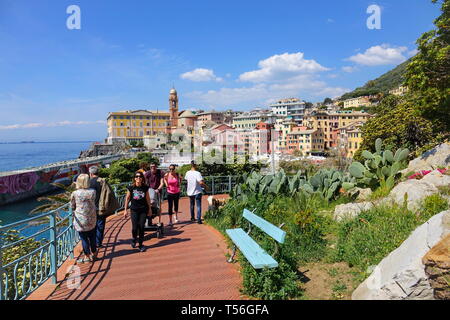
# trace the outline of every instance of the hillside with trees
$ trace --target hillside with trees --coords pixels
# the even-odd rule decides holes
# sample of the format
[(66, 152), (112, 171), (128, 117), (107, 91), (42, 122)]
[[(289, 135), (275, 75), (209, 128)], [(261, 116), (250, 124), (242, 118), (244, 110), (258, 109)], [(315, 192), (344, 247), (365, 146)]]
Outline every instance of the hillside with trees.
[[(432, 0), (433, 3), (442, 3), (441, 14), (434, 22), (436, 29), (424, 33), (417, 41), (419, 53), (406, 65), (405, 84), (410, 90), (402, 97), (387, 96), (375, 107), (376, 117), (370, 119), (362, 128), (363, 142), (359, 150), (374, 150), (376, 138), (384, 139), (386, 145), (393, 147), (405, 147), (414, 152), (412, 156), (417, 156), (439, 144), (449, 140), (450, 136), (450, 51), (450, 0), (439, 1)], [(360, 151), (355, 154), (355, 159), (362, 159)]]
[(405, 75), (407, 68), (408, 64), (411, 62), (412, 58), (399, 65), (395, 68), (386, 73), (374, 80), (369, 81), (362, 87), (357, 88), (350, 92), (344, 94), (341, 98), (342, 100), (359, 97), (359, 96), (374, 95), (381, 93), (384, 95), (387, 95), (389, 91), (401, 85), (405, 80)]

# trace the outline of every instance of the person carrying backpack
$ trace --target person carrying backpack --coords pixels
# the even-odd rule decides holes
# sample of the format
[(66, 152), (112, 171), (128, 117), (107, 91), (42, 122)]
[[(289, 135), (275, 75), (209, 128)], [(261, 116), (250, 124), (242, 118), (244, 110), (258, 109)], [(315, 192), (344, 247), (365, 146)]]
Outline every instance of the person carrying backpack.
[(120, 208), (120, 204), (118, 202), (113, 190), (106, 180), (98, 176), (98, 172), (99, 170), (97, 166), (92, 166), (89, 168), (90, 182), (90, 188), (94, 189), (96, 192), (95, 204), (97, 216), (96, 233), (96, 242), (97, 248), (103, 247), (104, 232), (105, 228), (106, 218)]

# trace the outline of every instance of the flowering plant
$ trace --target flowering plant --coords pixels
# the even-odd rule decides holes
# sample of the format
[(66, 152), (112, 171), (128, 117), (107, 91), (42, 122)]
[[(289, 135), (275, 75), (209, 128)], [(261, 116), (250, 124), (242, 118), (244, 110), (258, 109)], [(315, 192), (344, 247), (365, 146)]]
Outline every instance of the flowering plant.
[[(419, 179), (423, 178), (423, 177), (433, 171), (431, 170), (421, 170), (408, 177), (408, 179)], [(448, 169), (437, 169), (441, 174), (445, 174), (446, 173)]]

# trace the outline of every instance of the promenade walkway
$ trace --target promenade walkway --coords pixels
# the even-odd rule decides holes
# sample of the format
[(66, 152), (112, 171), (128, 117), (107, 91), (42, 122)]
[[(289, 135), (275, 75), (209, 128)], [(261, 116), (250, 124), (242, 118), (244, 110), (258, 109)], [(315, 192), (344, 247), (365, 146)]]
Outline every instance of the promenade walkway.
[[(131, 220), (116, 215), (107, 221), (104, 246), (99, 252), (98, 260), (92, 264), (78, 264), (80, 271), (80, 288), (72, 289), (74, 281), (72, 276), (64, 276), (76, 263), (76, 259), (69, 260), (60, 268), (58, 277), (59, 281), (56, 288), (46, 283), (27, 299), (70, 300), (82, 300), (86, 299), (103, 300), (114, 299), (125, 300), (129, 299), (182, 300), (195, 300), (200, 299), (221, 300), (242, 299), (239, 290), (241, 280), (237, 264), (227, 264), (225, 254), (227, 250), (225, 242), (221, 234), (210, 226), (190, 222), (189, 198), (180, 199), (181, 222), (168, 228), (167, 202), (163, 203), (163, 222), (165, 226), (165, 237), (159, 240), (155, 233), (147, 232), (145, 244), (148, 249), (142, 253), (130, 246), (131, 228)], [(203, 196), (202, 208), (205, 213), (207, 207), (207, 197)], [(82, 249), (79, 244), (75, 251), (77, 256)]]

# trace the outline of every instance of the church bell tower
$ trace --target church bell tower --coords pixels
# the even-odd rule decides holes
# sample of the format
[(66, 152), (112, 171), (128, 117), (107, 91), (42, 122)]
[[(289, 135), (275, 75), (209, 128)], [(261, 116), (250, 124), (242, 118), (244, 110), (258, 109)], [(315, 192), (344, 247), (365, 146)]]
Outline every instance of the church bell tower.
[(173, 127), (177, 127), (178, 125), (178, 99), (177, 92), (174, 87), (170, 91), (169, 98), (169, 102), (170, 122), (170, 126)]

